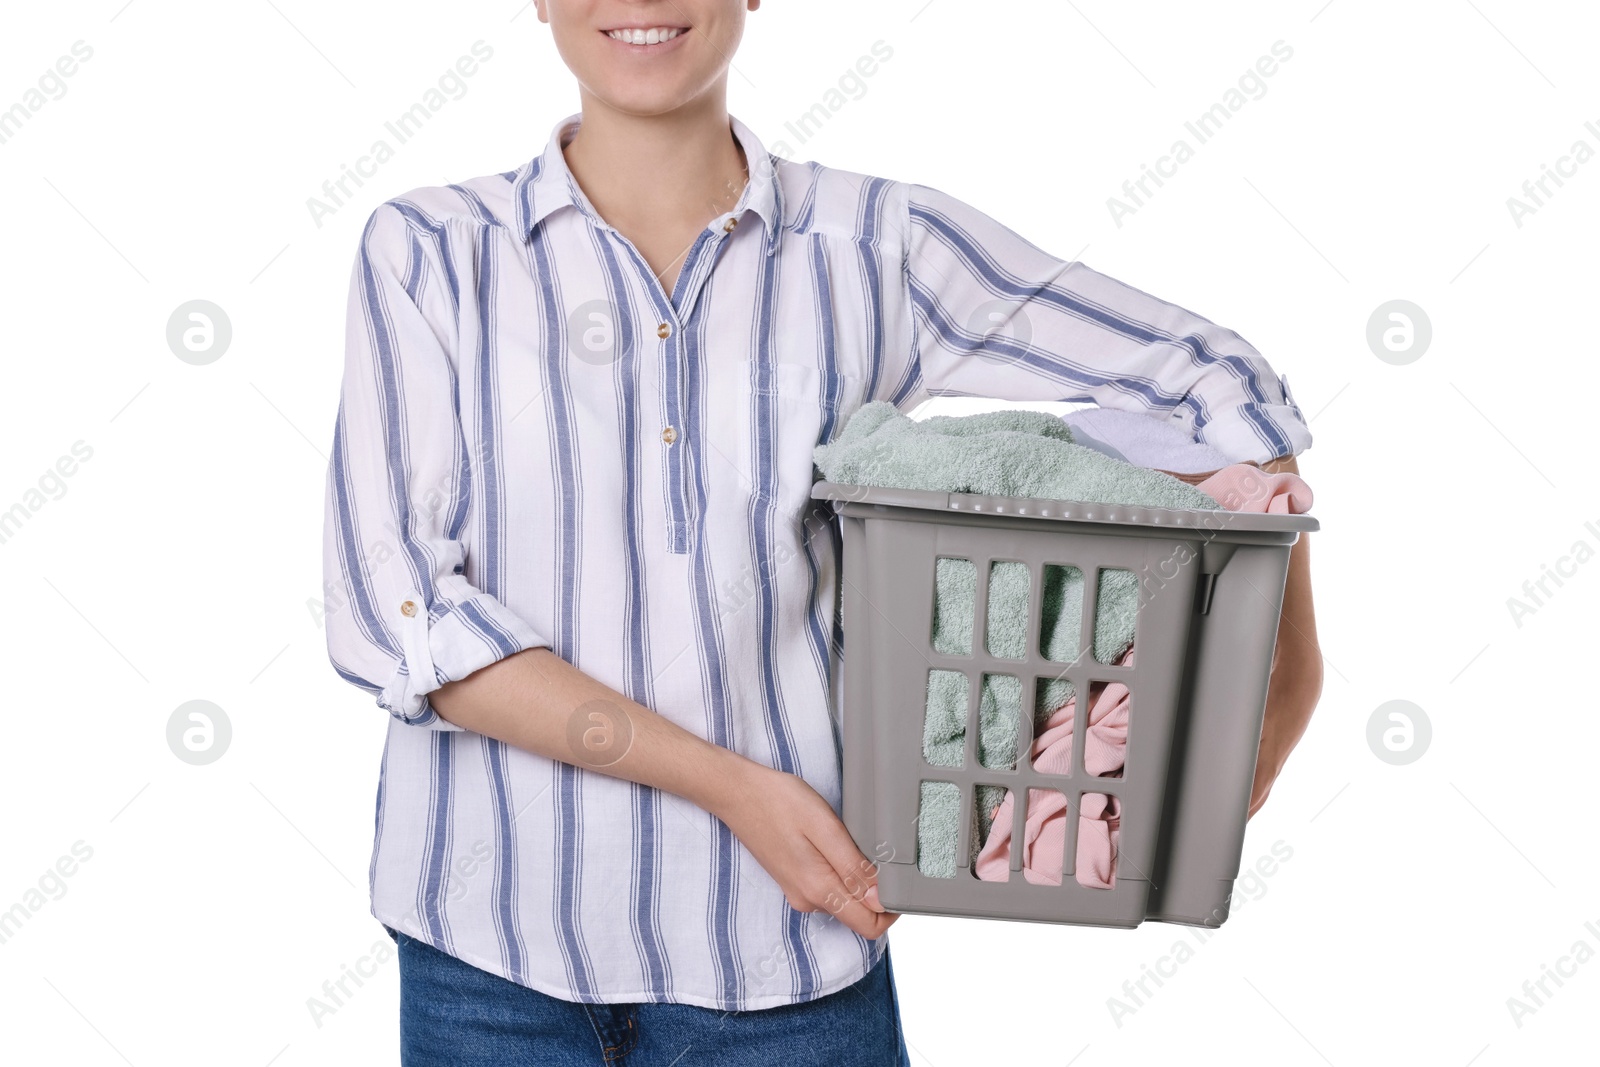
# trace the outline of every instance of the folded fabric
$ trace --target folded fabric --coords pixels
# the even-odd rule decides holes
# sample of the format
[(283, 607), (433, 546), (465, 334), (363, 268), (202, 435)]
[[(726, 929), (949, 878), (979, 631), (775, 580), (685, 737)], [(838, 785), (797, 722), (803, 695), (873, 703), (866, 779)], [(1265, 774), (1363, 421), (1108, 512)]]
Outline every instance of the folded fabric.
[(1195, 441), (1178, 425), (1147, 414), (1113, 408), (1091, 407), (1061, 416), (1071, 430), (1074, 441), (1135, 465), (1173, 473), (1193, 474), (1216, 471), (1231, 464), (1230, 458), (1205, 443)]
[[(1310, 486), (1293, 473), (1268, 474), (1249, 464), (1237, 464), (1219, 470), (1199, 486), (1232, 511), (1287, 514), (1308, 512), (1313, 502)], [(1117, 798), (1105, 794), (1085, 793), (1080, 809), (1074, 878), (1078, 883), (1091, 888), (1113, 888), (1115, 884), (1120, 808)], [(1029, 796), (1023, 840), (1022, 871), (1025, 880), (1038, 884), (1061, 884), (1068, 808), (1064, 792), (1045, 790)], [(1130, 707), (1130, 691), (1120, 683), (1107, 683), (1090, 705), (1083, 760), (1085, 774), (1097, 777), (1120, 777), (1124, 765)], [(1070, 775), (1076, 698), (1069, 697), (1037, 730), (1032, 750), (1033, 766), (1044, 773)], [(990, 829), (973, 864), (980, 880), (1008, 881), (1015, 797), (1007, 790), (989, 814)], [(1131, 647), (1118, 663), (1131, 665), (1134, 651)], [(995, 803), (991, 796), (980, 798), (980, 803)]]
[(848, 484), (1185, 509), (1219, 509), (1214, 499), (1176, 478), (1129, 464), (1072, 441), (1070, 428), (1059, 418), (1044, 412), (1018, 410), (912, 420), (886, 401), (876, 401), (859, 408), (832, 442), (815, 448), (815, 463), (829, 481)]
[(1269, 473), (1249, 464), (1241, 463), (1222, 468), (1198, 486), (1226, 509), (1241, 512), (1285, 514), (1303, 514), (1311, 509), (1313, 498), (1309, 485), (1299, 476), (1290, 472)]

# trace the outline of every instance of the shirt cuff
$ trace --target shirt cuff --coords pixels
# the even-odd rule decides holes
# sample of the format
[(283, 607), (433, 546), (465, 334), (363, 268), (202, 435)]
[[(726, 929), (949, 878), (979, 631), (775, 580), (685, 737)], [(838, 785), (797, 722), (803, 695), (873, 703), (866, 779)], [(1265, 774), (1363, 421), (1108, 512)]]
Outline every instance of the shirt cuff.
[[(1213, 416), (1197, 433), (1197, 438), (1238, 462), (1264, 463), (1288, 455), (1297, 455), (1309, 448), (1313, 439), (1307, 423), (1289, 388), (1287, 377), (1279, 375), (1277, 379), (1282, 391), (1283, 403), (1251, 403)], [(1267, 442), (1276, 439), (1288, 441), (1288, 451), (1284, 452)]]
[(426, 697), (445, 683), (459, 680), (492, 663), (528, 648), (550, 647), (550, 643), (498, 599), (481, 593), (429, 613), (419, 591), (407, 592), (395, 612), (398, 632), (402, 635), (404, 659), (376, 699), (378, 704), (403, 723), (443, 730), (462, 729), (440, 718)]

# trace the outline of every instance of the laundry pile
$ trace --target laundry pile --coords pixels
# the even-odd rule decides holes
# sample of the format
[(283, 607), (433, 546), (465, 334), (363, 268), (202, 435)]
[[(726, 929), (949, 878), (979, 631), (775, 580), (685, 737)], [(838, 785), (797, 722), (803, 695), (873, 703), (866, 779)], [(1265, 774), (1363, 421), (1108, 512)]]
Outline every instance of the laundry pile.
[[(889, 403), (877, 402), (860, 407), (833, 441), (816, 449), (815, 462), (828, 481), (849, 484), (1180, 509), (1300, 513), (1311, 508), (1311, 488), (1294, 474), (1267, 474), (1251, 464), (1233, 464), (1177, 427), (1138, 413), (1096, 408), (1058, 417), (1045, 412), (1018, 410), (912, 420)], [(978, 639), (997, 657), (1023, 659), (1027, 648), (1029, 571), (1023, 563), (997, 561), (991, 565), (984, 635), (973, 635), (978, 575), (971, 561), (941, 557), (936, 564), (933, 648), (942, 654), (969, 655)], [(924, 758), (932, 766), (961, 766), (966, 738), (968, 680), (960, 671), (930, 671), (922, 742)], [(1140, 578), (1127, 570), (1102, 569), (1097, 586), (1092, 656), (1099, 663), (1131, 665)], [(986, 673), (980, 688), (976, 748), (979, 765), (993, 770), (1015, 768), (1022, 685), (1016, 676)], [(1044, 570), (1039, 635), (1041, 654), (1065, 667), (1078, 656), (1084, 576), (1075, 566), (1048, 566)], [(1130, 694), (1122, 683), (1103, 683), (1090, 693), (1083, 765), (1091, 776), (1120, 777), (1126, 747)], [(1070, 772), (1076, 698), (1071, 683), (1057, 676), (1037, 686), (1031, 763), (1046, 774)], [(1056, 790), (1040, 790), (1027, 798), (1022, 873), (1030, 882), (1061, 883), (1067, 798)], [(960, 794), (952, 783), (924, 783), (918, 827), (918, 869), (927, 876), (956, 875)], [(1119, 812), (1116, 797), (1087, 794), (1080, 815), (1074, 878), (1081, 884), (1105, 888), (1114, 886)], [(1013, 798), (1003, 787), (979, 785), (977, 791), (971, 862), (979, 879), (1008, 880)], [(1212, 475), (1195, 487), (1162, 471)]]

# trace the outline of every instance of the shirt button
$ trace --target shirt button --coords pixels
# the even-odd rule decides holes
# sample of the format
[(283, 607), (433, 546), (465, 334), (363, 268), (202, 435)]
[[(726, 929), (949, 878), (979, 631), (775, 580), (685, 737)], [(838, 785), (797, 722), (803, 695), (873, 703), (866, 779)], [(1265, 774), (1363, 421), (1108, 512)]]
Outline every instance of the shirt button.
[(417, 612), (417, 607), (413, 600), (405, 600), (400, 607), (402, 614), (408, 617), (414, 617)]
[(671, 426), (667, 426), (662, 432), (662, 440), (669, 445), (675, 442), (678, 435), (676, 429)]
[(668, 322), (663, 322), (658, 325), (657, 333), (659, 338), (665, 339), (669, 337), (671, 332), (671, 326)]
[(731, 232), (737, 224), (738, 220), (736, 217), (730, 217), (725, 223), (723, 228), (725, 232)]

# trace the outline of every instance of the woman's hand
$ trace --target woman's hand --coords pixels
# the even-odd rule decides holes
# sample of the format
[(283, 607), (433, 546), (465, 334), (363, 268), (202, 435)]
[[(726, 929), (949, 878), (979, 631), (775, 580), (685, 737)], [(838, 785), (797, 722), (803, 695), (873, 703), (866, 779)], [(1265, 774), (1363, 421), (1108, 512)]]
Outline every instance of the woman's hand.
[(868, 940), (879, 938), (899, 916), (884, 910), (877, 900), (876, 866), (862, 854), (830, 805), (804, 779), (754, 762), (740, 760), (711, 810), (722, 820), (781, 887), (793, 909), (805, 912), (824, 910), (838, 917), (844, 924)]

